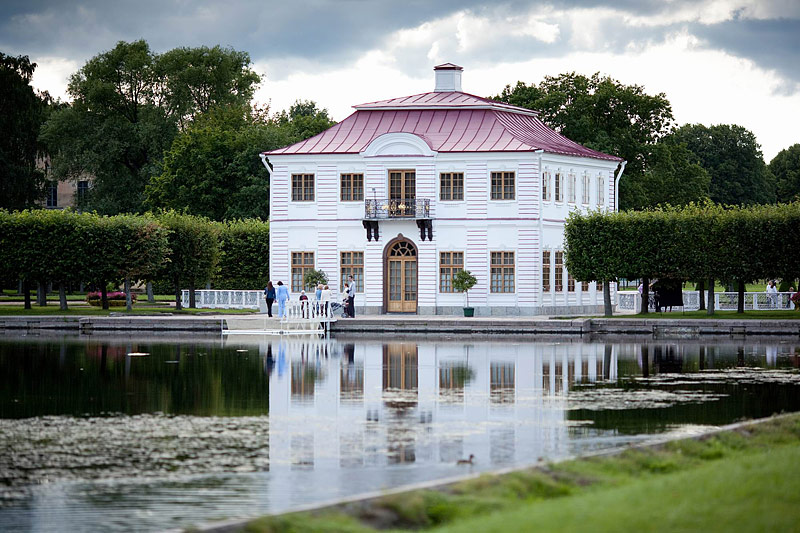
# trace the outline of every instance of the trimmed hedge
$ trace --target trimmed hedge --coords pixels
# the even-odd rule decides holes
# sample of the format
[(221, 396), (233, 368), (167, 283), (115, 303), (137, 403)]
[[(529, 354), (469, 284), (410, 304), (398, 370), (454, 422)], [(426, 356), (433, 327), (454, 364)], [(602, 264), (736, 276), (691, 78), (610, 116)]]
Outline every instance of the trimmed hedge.
[[(207, 219), (169, 211), (156, 215), (133, 215), (103, 216), (66, 210), (31, 210), (12, 212), (0, 210), (0, 279), (19, 279), (27, 283), (52, 283), (62, 286), (86, 282), (100, 288), (104, 294), (107, 283), (152, 281), (165, 292), (173, 291), (178, 298), (180, 289), (200, 287), (211, 281), (218, 288), (252, 289), (265, 287), (268, 277), (269, 224), (259, 220), (238, 220), (225, 223), (212, 222)], [(107, 295), (101, 299), (108, 305)]]
[(666, 208), (615, 213), (591, 212), (587, 214), (573, 212), (568, 218), (565, 230), (566, 267), (573, 277), (578, 281), (667, 278), (689, 280), (715, 280), (746, 283), (759, 279), (784, 277), (794, 279), (800, 276), (800, 263), (795, 257), (800, 245), (800, 203), (746, 207), (726, 207), (707, 203), (679, 208)]

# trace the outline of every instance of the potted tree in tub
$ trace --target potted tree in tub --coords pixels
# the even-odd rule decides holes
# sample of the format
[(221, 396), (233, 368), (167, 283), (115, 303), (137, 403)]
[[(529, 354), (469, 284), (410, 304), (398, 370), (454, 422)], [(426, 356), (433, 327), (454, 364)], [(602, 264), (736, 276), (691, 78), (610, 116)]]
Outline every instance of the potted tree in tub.
[(468, 291), (476, 285), (477, 279), (467, 270), (460, 270), (453, 276), (452, 285), (455, 290), (460, 292), (464, 292), (466, 300), (466, 305), (463, 309), (465, 317), (474, 317), (474, 308), (469, 307), (468, 296)]

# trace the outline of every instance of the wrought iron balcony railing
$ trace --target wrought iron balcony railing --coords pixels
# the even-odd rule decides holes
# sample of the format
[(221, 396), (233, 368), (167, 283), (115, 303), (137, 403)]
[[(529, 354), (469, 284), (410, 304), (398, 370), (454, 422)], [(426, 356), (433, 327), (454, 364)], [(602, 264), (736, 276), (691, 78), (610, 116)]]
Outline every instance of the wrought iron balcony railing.
[(413, 220), (426, 219), (430, 219), (430, 199), (381, 199), (365, 200), (365, 220), (400, 219), (409, 219)]

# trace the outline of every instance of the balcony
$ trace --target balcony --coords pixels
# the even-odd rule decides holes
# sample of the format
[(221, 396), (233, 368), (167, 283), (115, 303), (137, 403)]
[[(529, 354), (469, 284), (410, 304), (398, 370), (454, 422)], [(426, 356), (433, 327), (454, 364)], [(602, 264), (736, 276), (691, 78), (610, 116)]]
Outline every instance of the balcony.
[(365, 200), (365, 215), (362, 223), (367, 233), (367, 241), (380, 240), (379, 221), (384, 220), (414, 220), (419, 228), (421, 240), (433, 240), (432, 221), (430, 215), (430, 199), (381, 199)]
[(381, 220), (398, 219), (421, 220), (430, 218), (430, 199), (375, 199), (373, 200), (365, 200), (365, 213), (364, 220)]

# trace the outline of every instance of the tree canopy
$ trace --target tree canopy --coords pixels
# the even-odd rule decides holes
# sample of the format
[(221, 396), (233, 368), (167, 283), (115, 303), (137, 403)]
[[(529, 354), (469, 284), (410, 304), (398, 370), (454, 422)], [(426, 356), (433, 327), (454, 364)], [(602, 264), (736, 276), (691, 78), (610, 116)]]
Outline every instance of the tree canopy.
[(153, 177), (146, 190), (149, 204), (154, 207), (171, 208), (216, 220), (243, 218), (269, 218), (269, 176), (259, 157), (260, 152), (277, 148), (316, 135), (333, 124), (326, 110), (317, 108), (315, 102), (297, 102), (289, 110), (270, 117), (266, 110), (253, 110), (246, 106), (216, 107), (201, 115), (183, 132), (178, 135), (165, 155), (161, 174)]
[(778, 201), (783, 202), (795, 201), (800, 200), (800, 143), (793, 145), (786, 149), (782, 150), (773, 158), (768, 167), (775, 179), (777, 197)]
[(741, 126), (724, 124), (708, 126), (700, 124), (687, 124), (675, 130), (670, 136), (674, 142), (683, 143), (694, 155), (694, 160), (707, 170), (711, 178), (709, 194), (711, 200), (722, 205), (748, 205), (773, 203), (775, 199), (774, 181), (764, 161), (760, 146), (753, 133)]
[(52, 153), (54, 176), (60, 179), (76, 179), (88, 175), (93, 176), (93, 187), (85, 199), (85, 207), (107, 214), (143, 211), (145, 187), (151, 176), (157, 174), (162, 155), (170, 146), (180, 127), (188, 125), (192, 118), (216, 105), (247, 105), (260, 78), (249, 67), (250, 59), (246, 53), (219, 47), (181, 48), (159, 55), (152, 52), (144, 40), (129, 42), (119, 42), (113, 49), (93, 57), (70, 79), (68, 90), (73, 99), (72, 105), (58, 112), (47, 122), (42, 135)]
[[(631, 207), (632, 191), (643, 177), (651, 159), (652, 146), (668, 132), (673, 120), (671, 105), (663, 93), (648, 95), (642, 86), (624, 84), (607, 76), (596, 73), (589, 77), (574, 72), (545, 77), (538, 85), (519, 82), (512, 88), (509, 84), (495, 99), (510, 104), (538, 111), (543, 122), (566, 137), (590, 148), (621, 157), (628, 162), (624, 177), (620, 183), (620, 208)], [(642, 198), (632, 202), (642, 204)]]
[(37, 64), (31, 62), (27, 56), (11, 57), (0, 52), (0, 202), (0, 208), (17, 209), (24, 209), (33, 205), (44, 197), (45, 185), (45, 174), (41, 169), (37, 169), (37, 158), (42, 152), (38, 137), (40, 127), (46, 117), (49, 95), (36, 93), (30, 83)]

